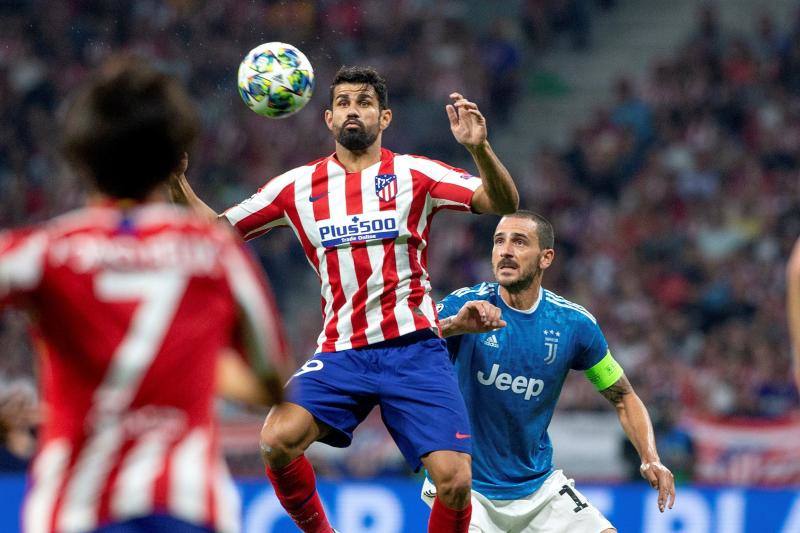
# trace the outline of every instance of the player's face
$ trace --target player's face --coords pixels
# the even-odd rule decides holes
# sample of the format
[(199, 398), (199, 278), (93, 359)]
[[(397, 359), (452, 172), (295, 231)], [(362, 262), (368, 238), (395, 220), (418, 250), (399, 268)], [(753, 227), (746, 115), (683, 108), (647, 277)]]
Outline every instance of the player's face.
[(377, 94), (371, 85), (345, 83), (337, 85), (334, 89), (332, 109), (325, 112), (325, 121), (338, 143), (350, 151), (360, 152), (365, 150), (375, 143), (381, 133), (389, 124), (391, 120), (391, 111), (387, 109), (381, 110)]
[(536, 229), (536, 223), (529, 218), (515, 217), (503, 217), (497, 227), (494, 236), (494, 243), (492, 253), (492, 263), (494, 274), (500, 285), (510, 292), (520, 292), (530, 287), (535, 279), (541, 276), (544, 269), (548, 268), (554, 258), (554, 251), (550, 249), (542, 250), (539, 245)]

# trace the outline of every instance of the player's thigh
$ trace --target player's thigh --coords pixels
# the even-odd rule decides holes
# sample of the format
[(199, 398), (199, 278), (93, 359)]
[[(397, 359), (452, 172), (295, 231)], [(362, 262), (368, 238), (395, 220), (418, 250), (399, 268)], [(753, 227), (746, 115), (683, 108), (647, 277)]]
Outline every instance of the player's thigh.
[(317, 354), (300, 368), (292, 377), (287, 386), (287, 402), (296, 405), (310, 413), (320, 430), (316, 440), (338, 447), (345, 447), (350, 444), (353, 432), (369, 413), (377, 402), (377, 385), (379, 378), (377, 373), (370, 365), (369, 354), (362, 350), (342, 350), (344, 351)]
[(566, 478), (561, 471), (557, 469), (548, 479), (536, 495), (544, 500), (535, 504), (536, 509), (528, 527), (520, 530), (524, 533), (601, 533), (610, 529), (615, 532), (614, 527), (600, 512), (574, 485), (574, 480)]
[(403, 349), (401, 353), (388, 352), (384, 362), (384, 372), (380, 398), (381, 416), (390, 433), (409, 464), (415, 469), (420, 467), (422, 457), (432, 452), (444, 450), (471, 454), (471, 440), (469, 420), (464, 402), (460, 392), (455, 374), (443, 341), (437, 337), (423, 339)]

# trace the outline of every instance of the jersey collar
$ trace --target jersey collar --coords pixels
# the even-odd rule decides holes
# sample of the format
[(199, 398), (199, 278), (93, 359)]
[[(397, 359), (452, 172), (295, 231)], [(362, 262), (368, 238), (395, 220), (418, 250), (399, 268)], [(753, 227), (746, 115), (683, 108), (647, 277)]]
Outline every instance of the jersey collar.
[(537, 298), (533, 305), (529, 309), (523, 310), (518, 309), (513, 307), (504, 300), (502, 293), (498, 289), (497, 294), (504, 307), (513, 312), (523, 317), (532, 317), (535, 312), (538, 308), (542, 300), (543, 294), (543, 289), (540, 285)]
[[(385, 148), (381, 148), (381, 157), (379, 163), (379, 168), (387, 168), (391, 164), (395, 154), (391, 151)], [(328, 156), (328, 160), (333, 162), (343, 170), (347, 172), (344, 166), (338, 159), (335, 151)], [(373, 168), (376, 165), (373, 165), (367, 168)]]

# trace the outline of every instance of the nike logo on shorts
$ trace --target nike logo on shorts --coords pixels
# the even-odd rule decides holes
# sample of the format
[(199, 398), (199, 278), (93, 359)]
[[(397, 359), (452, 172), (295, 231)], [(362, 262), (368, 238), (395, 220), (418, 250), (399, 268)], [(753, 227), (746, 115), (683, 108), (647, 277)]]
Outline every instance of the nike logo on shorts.
[(469, 434), (465, 434), (458, 432), (456, 432), (455, 437), (460, 440), (466, 439), (471, 437), (471, 435)]

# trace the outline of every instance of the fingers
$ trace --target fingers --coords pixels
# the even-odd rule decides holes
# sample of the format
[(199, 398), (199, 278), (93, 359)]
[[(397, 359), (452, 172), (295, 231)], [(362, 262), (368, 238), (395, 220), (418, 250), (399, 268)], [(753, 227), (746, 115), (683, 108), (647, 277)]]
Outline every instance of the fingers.
[(658, 504), (659, 510), (663, 513), (665, 508), (668, 497), (669, 491), (666, 482), (662, 479), (657, 480), (658, 498)]
[[(450, 115), (449, 107), (452, 107), (457, 115), (463, 112), (470, 112), (474, 111), (479, 113), (477, 104), (464, 98), (460, 93), (454, 93), (456, 92), (450, 94), (450, 98), (453, 99), (453, 103), (447, 106), (448, 110), (448, 115)], [(452, 117), (451, 120), (452, 123)]]
[(675, 496), (676, 496), (674, 483), (674, 479), (672, 479), (669, 490), (669, 497), (668, 508), (672, 510), (675, 500)]
[(489, 328), (495, 328), (500, 327), (501, 310), (497, 307), (485, 301), (480, 301), (475, 303), (477, 304), (484, 327)]
[(477, 322), (476, 326), (478, 331), (483, 332), (489, 331), (506, 326), (506, 322), (501, 319), (501, 310), (497, 307), (485, 301), (471, 301), (464, 305), (472, 314), (473, 318)]
[(179, 163), (173, 172), (177, 176), (184, 175), (188, 167), (188, 153), (184, 152)]
[(458, 113), (453, 105), (446, 105), (445, 107), (451, 126), (458, 126)]
[(660, 512), (664, 512), (665, 508), (672, 509), (675, 499), (675, 490), (674, 477), (670, 470), (658, 462), (653, 463), (643, 463), (640, 468), (640, 472), (652, 487), (658, 490), (658, 497), (657, 501)]

